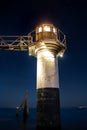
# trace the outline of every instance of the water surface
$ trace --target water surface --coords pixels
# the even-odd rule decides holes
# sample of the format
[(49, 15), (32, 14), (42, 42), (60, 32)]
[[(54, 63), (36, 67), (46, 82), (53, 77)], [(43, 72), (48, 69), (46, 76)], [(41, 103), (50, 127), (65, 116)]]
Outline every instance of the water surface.
[[(36, 130), (36, 109), (34, 108), (29, 109), (29, 114), (28, 119), (24, 120), (23, 117), (23, 112), (20, 113), (19, 116), (16, 116), (16, 109), (14, 108), (0, 108), (0, 130)], [(62, 109), (61, 110), (61, 124), (62, 130), (87, 130), (87, 109), (70, 108), (64, 108)]]

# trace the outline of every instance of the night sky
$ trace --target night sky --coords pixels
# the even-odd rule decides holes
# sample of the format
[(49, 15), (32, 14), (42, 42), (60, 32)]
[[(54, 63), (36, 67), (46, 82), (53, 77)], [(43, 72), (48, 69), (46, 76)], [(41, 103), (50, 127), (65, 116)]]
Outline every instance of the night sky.
[[(56, 27), (58, 27), (66, 34), (67, 42), (67, 49), (65, 53), (63, 58), (59, 58), (59, 64), (60, 98), (60, 103), (61, 107), (76, 107), (80, 105), (87, 105), (87, 12), (86, 1), (82, 0), (83, 1), (69, 0), (40, 0), (42, 1), (34, 0), (23, 0), (14, 0), (8, 1), (10, 0), (4, 1), (0, 3), (0, 35), (26, 35), (34, 29), (38, 25), (43, 22), (53, 23)], [(0, 51), (0, 107), (15, 107), (19, 106), (23, 99), (25, 95), (26, 89), (28, 89), (29, 95), (29, 106), (32, 107), (36, 107), (36, 64), (37, 60), (33, 56), (29, 56), (28, 52), (18, 51)]]

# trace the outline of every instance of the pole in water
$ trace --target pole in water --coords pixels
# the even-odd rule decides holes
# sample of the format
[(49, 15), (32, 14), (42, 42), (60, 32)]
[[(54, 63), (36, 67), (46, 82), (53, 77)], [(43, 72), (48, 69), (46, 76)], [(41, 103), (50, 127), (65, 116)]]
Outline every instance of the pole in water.
[(22, 109), (24, 109), (23, 114), (23, 118), (27, 118), (29, 113), (28, 100), (28, 90), (26, 90), (26, 94), (24, 99), (18, 108), (16, 114), (18, 117), (19, 113), (19, 111), (20, 113)]
[(28, 91), (27, 89), (26, 94), (24, 104), (24, 113), (23, 114), (24, 118), (28, 116), (29, 111), (28, 104)]

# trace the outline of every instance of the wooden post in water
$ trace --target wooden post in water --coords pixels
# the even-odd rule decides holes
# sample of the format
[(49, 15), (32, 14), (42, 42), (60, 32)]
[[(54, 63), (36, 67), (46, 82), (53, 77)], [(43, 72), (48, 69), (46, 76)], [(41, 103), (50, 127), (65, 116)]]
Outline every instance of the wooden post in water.
[(18, 116), (20, 111), (24, 108), (23, 117), (23, 118), (27, 118), (29, 112), (28, 103), (28, 91), (27, 89), (25, 97), (23, 101), (19, 107), (18, 107), (16, 115)]

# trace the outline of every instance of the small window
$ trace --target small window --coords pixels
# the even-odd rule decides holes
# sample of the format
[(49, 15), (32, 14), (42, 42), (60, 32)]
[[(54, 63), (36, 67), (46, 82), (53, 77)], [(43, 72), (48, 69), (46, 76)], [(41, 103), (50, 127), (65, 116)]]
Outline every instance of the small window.
[(39, 33), (42, 32), (42, 27), (39, 27), (38, 31)]
[(48, 32), (52, 31), (51, 30), (50, 26), (44, 26), (44, 31)]
[(56, 28), (53, 28), (53, 32), (56, 33)]

